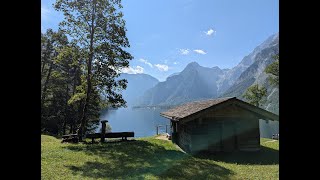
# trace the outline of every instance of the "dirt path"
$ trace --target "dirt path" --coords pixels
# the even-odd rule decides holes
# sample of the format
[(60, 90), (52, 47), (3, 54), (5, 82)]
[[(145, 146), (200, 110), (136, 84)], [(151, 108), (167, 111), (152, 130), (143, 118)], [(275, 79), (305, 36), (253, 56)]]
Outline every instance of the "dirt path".
[(274, 142), (278, 140), (272, 140), (271, 141), (267, 141), (264, 143)]
[(169, 139), (166, 137), (166, 134), (162, 134), (158, 136), (157, 135), (156, 139), (167, 140)]

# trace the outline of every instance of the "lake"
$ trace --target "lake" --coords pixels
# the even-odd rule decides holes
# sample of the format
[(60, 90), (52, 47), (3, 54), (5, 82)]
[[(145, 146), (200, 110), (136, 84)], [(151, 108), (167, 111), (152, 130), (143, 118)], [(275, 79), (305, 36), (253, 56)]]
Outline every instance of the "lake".
[[(108, 120), (113, 132), (118, 132), (125, 131), (127, 132), (132, 131), (135, 133), (135, 137), (143, 137), (156, 135), (156, 125), (162, 125), (164, 126), (158, 130), (161, 132), (165, 132), (165, 126), (170, 124), (170, 120), (160, 116), (160, 112), (166, 111), (166, 109), (152, 108), (134, 108), (128, 107), (126, 108), (122, 108), (102, 111), (100, 119), (104, 120)], [(168, 127), (169, 132), (169, 126)]]

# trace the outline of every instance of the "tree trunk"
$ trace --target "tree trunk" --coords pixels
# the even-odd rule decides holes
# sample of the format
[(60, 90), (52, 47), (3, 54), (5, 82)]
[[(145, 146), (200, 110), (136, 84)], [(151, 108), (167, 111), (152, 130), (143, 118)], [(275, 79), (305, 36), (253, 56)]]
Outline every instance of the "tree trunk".
[(53, 66), (53, 60), (50, 64), (48, 72), (45, 83), (44, 84), (43, 91), (42, 89), (41, 102), (41, 108), (43, 108), (44, 103), (46, 95), (47, 88), (51, 73)]
[(87, 90), (86, 99), (84, 105), (83, 111), (82, 114), (81, 123), (78, 133), (79, 131), (79, 141), (82, 141), (82, 137), (85, 130), (85, 128), (87, 124), (87, 116), (86, 118), (88, 108), (88, 104), (90, 100), (91, 90), (92, 90), (91, 77), (91, 73), (93, 55), (94, 31), (94, 24), (95, 16), (96, 2), (97, 1), (93, 0), (93, 7), (91, 23), (90, 41), (90, 45), (89, 56), (87, 63), (88, 68), (87, 69)]
[[(82, 100), (80, 100), (78, 108), (78, 112), (74, 112), (73, 115), (72, 119), (70, 123), (70, 134), (75, 134), (76, 132), (76, 128), (79, 121), (79, 119), (81, 116), (82, 104)], [(78, 67), (74, 67), (74, 72), (75, 72), (73, 80), (72, 93), (73, 96), (76, 92), (76, 87), (81, 84), (81, 79), (80, 74), (79, 70), (80, 71)], [(71, 109), (75, 109), (76, 105), (72, 104), (71, 107)]]
[(63, 124), (63, 135), (67, 134), (66, 133), (66, 121), (64, 121)]
[(68, 94), (69, 92), (68, 83), (67, 81), (66, 90), (65, 105), (65, 115), (63, 127), (63, 134), (67, 133), (66, 132), (66, 125), (68, 121), (68, 120), (70, 117), (69, 118), (68, 107), (68, 101), (69, 97)]
[(41, 71), (41, 82), (44, 74), (44, 68), (46, 64), (45, 60), (44, 59), (42, 64)]
[(73, 130), (73, 123), (70, 123), (70, 125), (69, 134), (73, 134), (74, 133)]
[(43, 58), (43, 63), (41, 69), (41, 81), (42, 79), (44, 74), (44, 70), (46, 63), (46, 62), (48, 59), (49, 58), (51, 49), (50, 46), (51, 43), (49, 39), (47, 41), (47, 45), (46, 52)]

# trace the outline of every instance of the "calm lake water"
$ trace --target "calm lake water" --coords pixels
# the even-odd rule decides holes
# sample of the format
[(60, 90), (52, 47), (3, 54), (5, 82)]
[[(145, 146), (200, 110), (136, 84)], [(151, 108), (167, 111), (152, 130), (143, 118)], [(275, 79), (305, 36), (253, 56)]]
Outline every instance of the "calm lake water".
[[(161, 116), (160, 117), (160, 112), (166, 111), (166, 109), (141, 108), (133, 109), (130, 107), (125, 108), (120, 108), (116, 110), (103, 110), (100, 119), (104, 120), (108, 120), (113, 132), (127, 132), (132, 131), (135, 133), (135, 137), (143, 137), (156, 135), (156, 125), (163, 125), (163, 128), (158, 129), (162, 132), (165, 132), (165, 126), (170, 124), (169, 120)], [(169, 125), (168, 129), (169, 131)]]

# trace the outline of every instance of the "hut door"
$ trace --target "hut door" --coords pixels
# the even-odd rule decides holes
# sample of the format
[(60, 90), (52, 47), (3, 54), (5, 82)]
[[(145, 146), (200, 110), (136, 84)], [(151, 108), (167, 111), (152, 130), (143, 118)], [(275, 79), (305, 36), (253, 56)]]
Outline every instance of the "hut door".
[(236, 139), (235, 124), (232, 120), (227, 120), (223, 122), (222, 133), (222, 145), (223, 151), (227, 151), (226, 152), (235, 150), (236, 148)]

